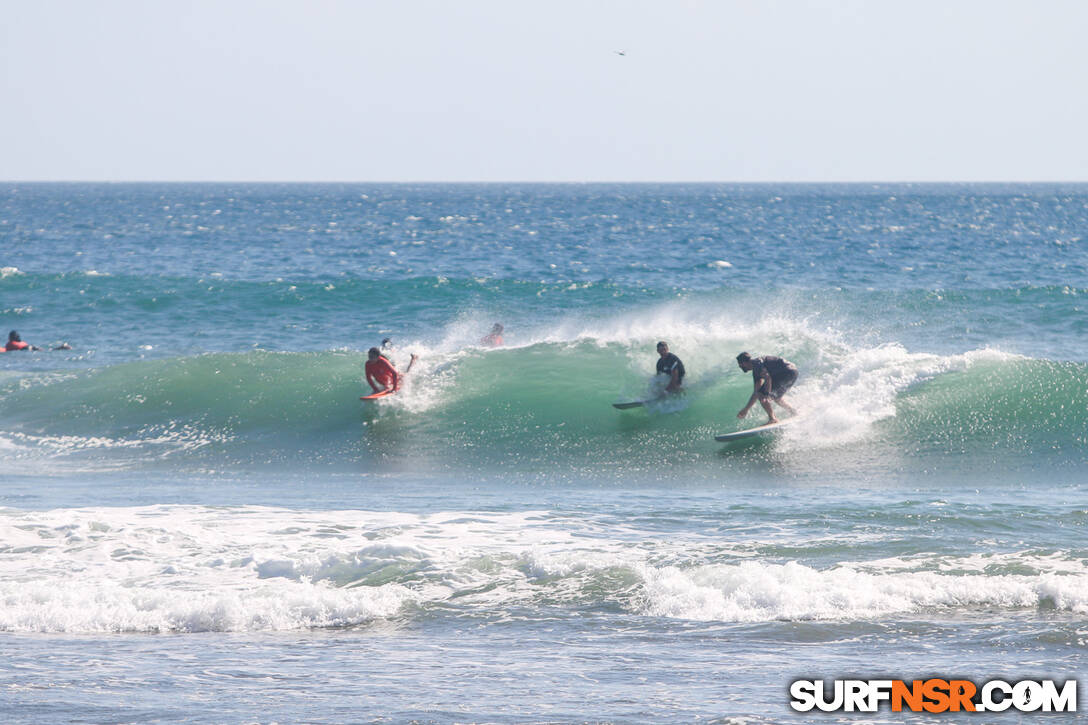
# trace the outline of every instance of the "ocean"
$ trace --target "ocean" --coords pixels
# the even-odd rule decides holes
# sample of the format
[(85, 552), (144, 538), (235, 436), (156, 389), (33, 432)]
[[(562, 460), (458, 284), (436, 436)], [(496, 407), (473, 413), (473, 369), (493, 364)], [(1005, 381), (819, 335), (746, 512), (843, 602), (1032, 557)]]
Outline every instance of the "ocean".
[[(789, 686), (796, 679), (1079, 679), (1088, 658), (1088, 184), (42, 184), (0, 183), (0, 325), (42, 350), (0, 353), (0, 717), (7, 723), (205, 723), (950, 722), (934, 714), (794, 711)], [(764, 421), (760, 406), (738, 421), (753, 382), (734, 362), (739, 351), (785, 356), (801, 370), (789, 399), (802, 415), (779, 435), (718, 444), (713, 436)], [(364, 404), (366, 351), (388, 337), (399, 369), (418, 356), (401, 392)], [(686, 366), (683, 395), (620, 412), (611, 403), (654, 396), (655, 342), (665, 340)], [(505, 326), (503, 347), (480, 343), (496, 321)], [(1009, 711), (986, 721), (1027, 722), (1040, 716)]]

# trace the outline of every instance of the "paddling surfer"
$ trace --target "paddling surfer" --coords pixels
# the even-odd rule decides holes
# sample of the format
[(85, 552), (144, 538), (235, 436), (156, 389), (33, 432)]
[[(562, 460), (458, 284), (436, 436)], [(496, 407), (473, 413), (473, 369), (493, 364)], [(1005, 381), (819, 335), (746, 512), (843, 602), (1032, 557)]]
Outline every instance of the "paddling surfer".
[(412, 354), (409, 364), (403, 374), (398, 372), (390, 360), (384, 356), (379, 348), (373, 347), (368, 350), (368, 360), (365, 365), (365, 371), (366, 379), (375, 393), (385, 390), (398, 390), (404, 377), (410, 370), (418, 355)]
[(7, 344), (3, 347), (6, 352), (21, 350), (36, 351), (41, 349), (23, 341), (17, 331), (13, 330), (9, 334)]
[(667, 393), (674, 393), (681, 390), (681, 385), (685, 372), (684, 364), (676, 355), (670, 352), (667, 343), (662, 341), (657, 343), (657, 350), (659, 357), (656, 367), (656, 374), (669, 375), (669, 381), (663, 392)]
[(739, 366), (745, 372), (753, 372), (754, 390), (747, 403), (737, 414), (737, 418), (743, 419), (758, 400), (768, 415), (768, 425), (779, 422), (772, 409), (771, 402), (775, 402), (792, 414), (796, 415), (796, 410), (785, 401), (784, 396), (794, 384), (798, 376), (798, 370), (792, 362), (776, 356), (768, 356), (753, 357), (747, 352), (741, 352), (736, 359)]
[[(24, 342), (17, 331), (13, 330), (9, 332), (7, 344), (0, 348), (0, 352), (23, 351), (39, 351), (43, 349), (31, 344)], [(71, 346), (65, 342), (51, 349), (54, 350), (70, 350)]]

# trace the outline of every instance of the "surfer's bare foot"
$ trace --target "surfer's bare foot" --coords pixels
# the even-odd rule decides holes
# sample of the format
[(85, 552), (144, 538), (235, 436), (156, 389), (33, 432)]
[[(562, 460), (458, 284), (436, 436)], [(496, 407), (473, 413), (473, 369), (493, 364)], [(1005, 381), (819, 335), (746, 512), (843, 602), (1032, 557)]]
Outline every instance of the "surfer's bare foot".
[(767, 425), (774, 424), (781, 422), (776, 418), (770, 418), (767, 423)]

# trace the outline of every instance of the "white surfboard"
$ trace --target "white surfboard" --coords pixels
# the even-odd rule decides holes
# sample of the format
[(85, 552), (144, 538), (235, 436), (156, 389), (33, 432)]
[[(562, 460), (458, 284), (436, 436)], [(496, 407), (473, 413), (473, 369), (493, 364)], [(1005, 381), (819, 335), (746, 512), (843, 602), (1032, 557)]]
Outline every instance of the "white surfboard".
[(782, 428), (795, 422), (798, 418), (794, 417), (771, 424), (767, 424), (752, 428), (715, 436), (716, 441), (723, 442), (741, 439), (755, 436), (770, 435), (781, 431)]

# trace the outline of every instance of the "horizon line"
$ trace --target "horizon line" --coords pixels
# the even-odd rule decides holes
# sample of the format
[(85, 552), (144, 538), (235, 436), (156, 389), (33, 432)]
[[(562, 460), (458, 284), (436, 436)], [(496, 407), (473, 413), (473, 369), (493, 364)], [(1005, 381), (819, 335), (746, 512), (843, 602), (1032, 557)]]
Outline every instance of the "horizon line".
[(284, 179), (276, 180), (228, 179), (224, 180), (208, 179), (0, 179), (0, 184), (399, 184), (408, 185), (413, 184), (530, 185), (534, 184), (545, 185), (651, 185), (699, 185), (773, 185), (819, 185), (842, 184), (862, 185), (907, 184), (933, 185), (944, 184), (954, 185), (1011, 184), (1088, 184), (1087, 179), (1043, 179), (973, 180), (969, 179), (951, 180), (905, 180), (899, 179), (871, 180), (433, 180), (344, 180)]

